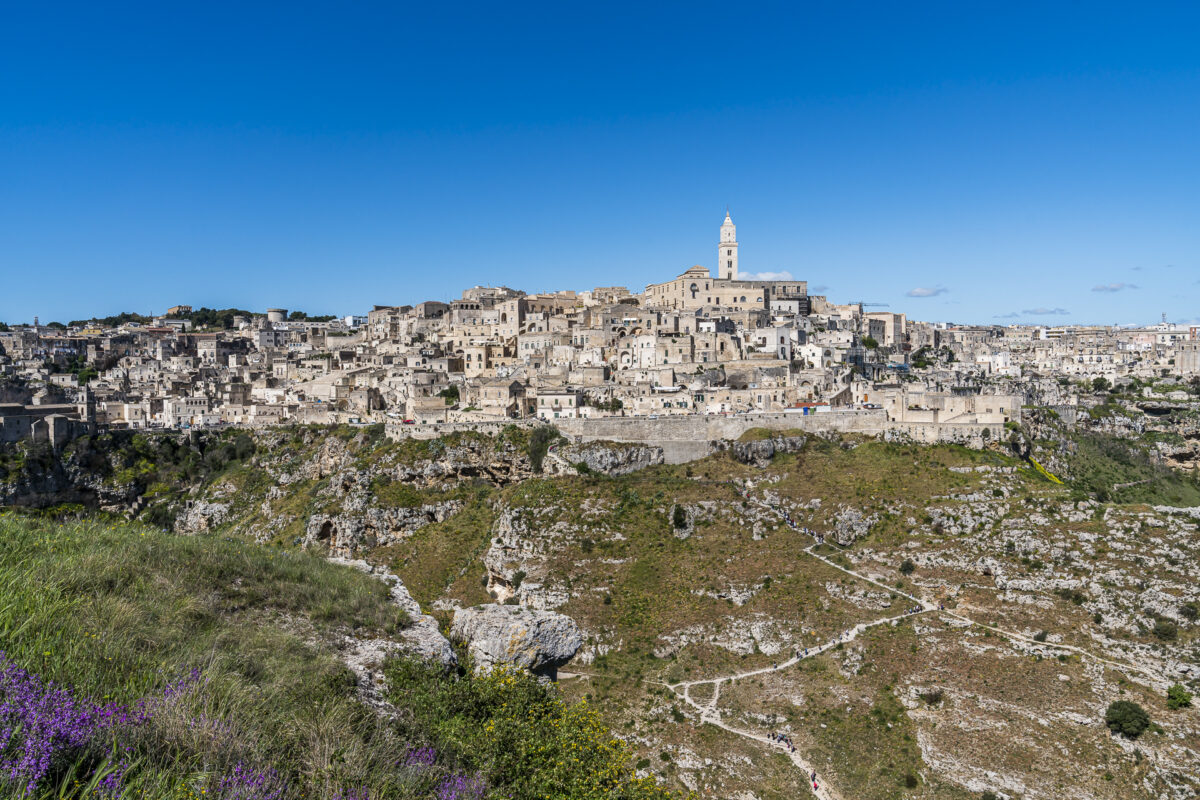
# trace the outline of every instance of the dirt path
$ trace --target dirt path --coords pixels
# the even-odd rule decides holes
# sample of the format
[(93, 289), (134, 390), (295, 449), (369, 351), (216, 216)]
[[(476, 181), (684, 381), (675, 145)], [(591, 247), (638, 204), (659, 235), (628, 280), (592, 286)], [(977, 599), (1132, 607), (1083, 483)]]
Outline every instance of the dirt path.
[[(901, 620), (930, 609), (922, 609), (857, 625), (818, 647), (801, 650), (788, 659), (772, 666), (748, 671), (710, 678), (692, 680), (666, 685), (676, 696), (699, 713), (701, 721), (746, 738), (754, 740), (786, 754), (795, 766), (802, 770), (806, 776), (812, 776), (814, 769), (798, 750), (768, 737), (738, 728), (725, 722), (717, 705), (723, 684), (786, 669), (805, 659), (814, 657), (841, 644), (852, 641), (865, 631), (876, 626), (896, 623)], [(817, 788), (813, 795), (824, 800), (840, 800), (840, 795), (832, 789), (818, 776)], [(691, 688), (708, 684), (713, 684), (712, 698), (703, 704), (691, 697)]]
[[(1134, 672), (1156, 682), (1166, 680), (1150, 669), (1101, 657), (1076, 646), (1034, 641), (1031, 637), (976, 621), (968, 617), (945, 610), (941, 605), (901, 590), (841, 565), (814, 550), (824, 538), (793, 521), (790, 516), (769, 503), (753, 497), (735, 485), (736, 491), (746, 500), (770, 511), (793, 530), (810, 536), (817, 542), (804, 550), (805, 554), (854, 578), (910, 600), (918, 610), (858, 625), (821, 646), (801, 651), (789, 659), (774, 666), (745, 672), (666, 685), (678, 698), (700, 713), (702, 721), (738, 735), (784, 751), (795, 765), (810, 776), (814, 769), (798, 751), (764, 736), (729, 725), (722, 720), (717, 704), (722, 684), (788, 668), (804, 659), (818, 655), (841, 643), (851, 641), (864, 631), (880, 625), (891, 624), (919, 613), (934, 612), (969, 626), (977, 626), (1009, 639), (1038, 647), (1070, 652), (1125, 672)], [(706, 684), (713, 684), (712, 698), (703, 705), (691, 697), (691, 688)], [(835, 800), (841, 796), (825, 783), (819, 781), (819, 788), (813, 793), (824, 800)]]
[[(789, 515), (767, 502), (751, 496), (738, 485), (732, 484), (735, 491), (744, 499), (770, 511), (792, 530), (812, 537), (816, 542), (802, 552), (849, 576), (911, 601), (915, 609), (902, 614), (859, 624), (818, 647), (799, 650), (790, 658), (772, 666), (744, 672), (679, 682), (674, 684), (653, 680), (645, 681), (665, 686), (680, 700), (699, 713), (701, 721), (786, 754), (794, 765), (804, 773), (809, 787), (814, 769), (799, 751), (770, 737), (740, 728), (725, 722), (718, 704), (721, 688), (724, 684), (790, 668), (805, 659), (816, 656), (840, 644), (852, 641), (865, 631), (878, 626), (897, 623), (906, 618), (933, 611), (968, 626), (977, 626), (1013, 641), (1038, 647), (1073, 653), (1127, 673), (1135, 673), (1157, 683), (1163, 683), (1167, 680), (1148, 668), (1098, 656), (1082, 648), (1064, 644), (1037, 642), (1031, 637), (981, 622), (945, 609), (940, 604), (906, 592), (844, 566), (814, 550), (825, 541), (821, 535), (794, 522)], [(841, 795), (818, 775), (818, 788), (812, 793), (822, 800), (842, 800)], [(691, 688), (709, 684), (713, 686), (712, 697), (702, 703), (691, 696)], [(583, 673), (564, 673), (560, 677), (594, 677)], [(843, 550), (849, 549), (834, 542), (829, 542)]]

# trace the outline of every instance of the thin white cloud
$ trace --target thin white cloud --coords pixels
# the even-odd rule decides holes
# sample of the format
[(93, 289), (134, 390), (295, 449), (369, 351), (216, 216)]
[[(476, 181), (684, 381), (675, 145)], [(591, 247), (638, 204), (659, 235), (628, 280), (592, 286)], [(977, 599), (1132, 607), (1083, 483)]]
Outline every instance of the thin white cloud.
[(1118, 282), (1113, 283), (1097, 285), (1092, 288), (1092, 292), (1102, 292), (1109, 293), (1118, 292), (1129, 289), (1131, 290), (1140, 288), (1136, 285), (1130, 283)]
[(740, 273), (739, 278), (745, 280), (772, 281), (790, 281), (795, 280), (792, 274), (787, 271), (767, 271), (756, 273)]
[(1042, 307), (1028, 309), (1024, 309), (1020, 311), (1013, 311), (1008, 313), (995, 315), (994, 318), (1003, 319), (1011, 319), (1030, 316), (1069, 315), (1069, 311), (1065, 309), (1057, 307), (1052, 308)]
[(916, 287), (907, 292), (907, 297), (920, 298), (924, 298), (937, 296), (947, 292), (946, 288), (936, 287), (938, 288), (920, 287)]
[(815, 286), (809, 287), (809, 293), (823, 293), (828, 291), (830, 287), (826, 285), (817, 285)]

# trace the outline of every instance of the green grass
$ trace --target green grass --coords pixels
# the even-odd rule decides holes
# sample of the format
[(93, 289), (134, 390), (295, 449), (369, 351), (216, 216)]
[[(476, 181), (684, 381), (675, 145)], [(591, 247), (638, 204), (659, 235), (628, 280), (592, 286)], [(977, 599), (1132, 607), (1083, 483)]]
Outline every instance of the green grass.
[(1103, 434), (1080, 433), (1075, 436), (1078, 448), (1069, 461), (1072, 474), (1071, 485), (1094, 494), (1102, 500), (1110, 500), (1116, 503), (1139, 503), (1184, 506), (1200, 505), (1200, 482), (1177, 471), (1153, 462), (1141, 447), (1119, 438)]
[[(188, 694), (181, 705), (143, 734), (156, 743), (144, 747), (136, 785), (168, 797), (238, 762), (270, 764), (320, 793), (342, 779), (384, 788), (389, 780), (382, 770), (403, 753), (403, 741), (380, 730), (372, 714), (356, 700), (353, 675), (318, 641), (335, 630), (380, 635), (395, 631), (409, 622), (390, 601), (382, 584), (365, 575), (303, 555), (263, 549), (237, 541), (169, 536), (143, 527), (87, 522), (63, 525), (6, 514), (0, 518), (0, 648), (17, 664), (90, 697), (130, 703), (160, 691), (171, 680), (192, 667), (204, 671), (204, 693)], [(189, 718), (211, 720), (230, 735), (180, 730)], [(341, 764), (329, 765), (327, 753), (342, 752)]]
[[(213, 537), (178, 537), (140, 526), (92, 521), (65, 524), (7, 513), (0, 516), (0, 649), (17, 665), (93, 699), (129, 704), (155, 695), (188, 670), (199, 670), (200, 681), (156, 709), (150, 721), (120, 734), (121, 753), (132, 763), (121, 798), (214, 798), (217, 780), (238, 764), (277, 771), (291, 786), (284, 798), (335, 798), (344, 789), (367, 789), (371, 800), (431, 798), (439, 782), (453, 775), (482, 775), (489, 785), (488, 800), (563, 797), (581, 800), (667, 798), (653, 782), (633, 779), (627, 750), (586, 710), (562, 701), (555, 690), (520, 672), (479, 679), (402, 659), (389, 662), (396, 718), (381, 717), (358, 700), (354, 676), (336, 656), (335, 644), (345, 636), (388, 637), (409, 624), (379, 580), (312, 556)], [(45, 799), (87, 797), (106, 764), (107, 745), (97, 745), (56, 766), (36, 796)], [(438, 763), (421, 770), (403, 767), (411, 747), (435, 744)], [(503, 727), (502, 733), (486, 734), (488, 721)]]
[(403, 542), (375, 550), (370, 560), (386, 564), (400, 577), (417, 601), (427, 606), (454, 585), (456, 590), (455, 595), (468, 605), (491, 601), (479, 582), (484, 570), (480, 561), (490, 542), (490, 531), (496, 514), (487, 501), (487, 491), (480, 491), (479, 496), (470, 502), (458, 513), (443, 522), (424, 526)]

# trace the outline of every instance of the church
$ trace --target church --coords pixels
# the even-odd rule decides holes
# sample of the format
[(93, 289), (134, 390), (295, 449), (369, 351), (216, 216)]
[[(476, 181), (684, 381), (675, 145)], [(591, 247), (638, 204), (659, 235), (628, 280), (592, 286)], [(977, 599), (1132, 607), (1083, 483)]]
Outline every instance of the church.
[(705, 266), (695, 265), (671, 281), (647, 285), (645, 292), (645, 303), (649, 306), (679, 310), (691, 310), (710, 307), (739, 311), (770, 310), (772, 301), (800, 301), (801, 313), (808, 313), (807, 281), (764, 281), (739, 279), (738, 244), (736, 236), (736, 228), (728, 211), (720, 229), (715, 277)]

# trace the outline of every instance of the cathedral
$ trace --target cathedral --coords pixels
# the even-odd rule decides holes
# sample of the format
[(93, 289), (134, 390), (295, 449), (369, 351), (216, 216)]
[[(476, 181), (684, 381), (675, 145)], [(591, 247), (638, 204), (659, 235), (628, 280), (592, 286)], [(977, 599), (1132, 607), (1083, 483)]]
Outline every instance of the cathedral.
[(718, 256), (715, 273), (700, 265), (694, 266), (674, 279), (663, 283), (647, 285), (645, 293), (645, 303), (650, 306), (682, 310), (699, 309), (709, 307), (739, 311), (769, 310), (772, 302), (787, 301), (804, 305), (801, 313), (807, 313), (807, 281), (774, 281), (740, 280), (736, 228), (728, 211), (719, 231)]

